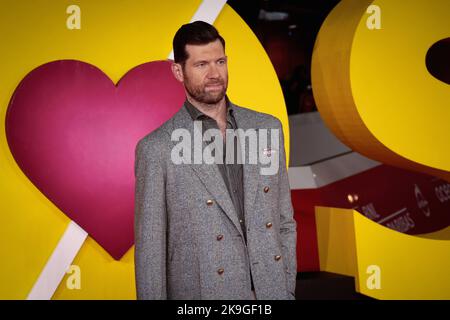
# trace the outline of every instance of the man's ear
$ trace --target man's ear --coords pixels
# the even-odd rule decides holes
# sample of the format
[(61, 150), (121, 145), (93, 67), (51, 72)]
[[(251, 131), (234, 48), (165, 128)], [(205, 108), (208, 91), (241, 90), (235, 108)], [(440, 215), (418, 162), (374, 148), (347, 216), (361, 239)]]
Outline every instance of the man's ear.
[(181, 64), (177, 63), (172, 63), (171, 67), (172, 71), (172, 72), (174, 76), (178, 81), (182, 82), (184, 81), (184, 77), (182, 68)]

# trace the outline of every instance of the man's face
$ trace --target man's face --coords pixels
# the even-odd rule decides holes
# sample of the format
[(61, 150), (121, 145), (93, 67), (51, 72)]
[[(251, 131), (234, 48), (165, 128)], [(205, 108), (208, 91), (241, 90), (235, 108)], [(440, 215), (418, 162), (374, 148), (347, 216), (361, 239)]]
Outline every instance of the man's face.
[(223, 46), (219, 39), (206, 45), (186, 45), (186, 51), (188, 54), (188, 58), (182, 68), (182, 79), (180, 79), (184, 84), (186, 90), (192, 98), (199, 102), (207, 104), (213, 104), (217, 103), (223, 99), (226, 93), (228, 82), (227, 57), (225, 55)]

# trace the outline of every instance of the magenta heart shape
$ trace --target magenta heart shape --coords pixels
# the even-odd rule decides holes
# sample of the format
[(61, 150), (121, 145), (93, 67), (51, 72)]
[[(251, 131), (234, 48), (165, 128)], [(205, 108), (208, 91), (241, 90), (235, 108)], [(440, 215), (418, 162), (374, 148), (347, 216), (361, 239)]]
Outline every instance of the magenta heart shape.
[(185, 97), (183, 86), (176, 81), (171, 73), (169, 61), (158, 61), (142, 64), (129, 71), (116, 85), (100, 70), (92, 65), (74, 60), (61, 60), (44, 64), (33, 70), (20, 82), (11, 99), (6, 116), (6, 133), (8, 144), (16, 162), (32, 183), (51, 201), (72, 220), (80, 226), (106, 250), (114, 259), (119, 260), (134, 243), (133, 229), (134, 215), (134, 164), (136, 143), (144, 136), (158, 127), (176, 113), (181, 107)]

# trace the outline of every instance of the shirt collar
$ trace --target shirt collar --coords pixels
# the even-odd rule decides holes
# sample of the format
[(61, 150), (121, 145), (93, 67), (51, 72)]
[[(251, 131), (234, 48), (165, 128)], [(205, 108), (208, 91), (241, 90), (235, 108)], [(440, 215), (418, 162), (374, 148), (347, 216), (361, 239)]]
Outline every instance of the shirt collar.
[[(206, 119), (212, 119), (211, 118), (202, 112), (193, 105), (186, 99), (184, 103), (188, 112), (194, 121), (197, 120)], [(231, 117), (234, 117), (234, 109), (227, 96), (225, 96), (227, 113), (227, 117), (228, 121)]]

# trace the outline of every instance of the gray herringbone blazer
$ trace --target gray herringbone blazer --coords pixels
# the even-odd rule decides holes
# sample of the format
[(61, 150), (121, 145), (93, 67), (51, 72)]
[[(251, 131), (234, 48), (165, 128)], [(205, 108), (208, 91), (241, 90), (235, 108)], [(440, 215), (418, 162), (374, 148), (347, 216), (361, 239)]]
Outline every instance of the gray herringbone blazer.
[(243, 164), (245, 216), (248, 240), (246, 244), (233, 204), (216, 164), (174, 164), (171, 159), (171, 149), (179, 141), (171, 141), (171, 135), (174, 129), (185, 128), (193, 135), (193, 122), (184, 105), (170, 120), (138, 142), (136, 149), (135, 173), (136, 177), (135, 210), (135, 268), (138, 299), (251, 299), (250, 269), (252, 275), (257, 299), (294, 299), (296, 280), (296, 223), (294, 219), (286, 167), (283, 135), (280, 121), (273, 116), (232, 105), (238, 127), (244, 129), (280, 129), (279, 156), (280, 161), (278, 173), (274, 175), (260, 175), (261, 164)]

